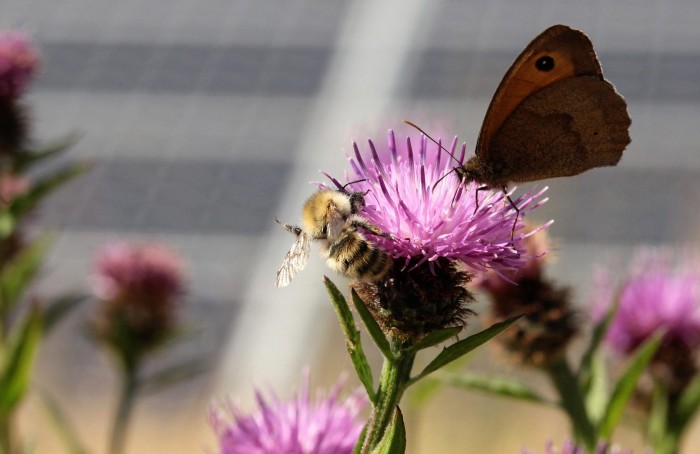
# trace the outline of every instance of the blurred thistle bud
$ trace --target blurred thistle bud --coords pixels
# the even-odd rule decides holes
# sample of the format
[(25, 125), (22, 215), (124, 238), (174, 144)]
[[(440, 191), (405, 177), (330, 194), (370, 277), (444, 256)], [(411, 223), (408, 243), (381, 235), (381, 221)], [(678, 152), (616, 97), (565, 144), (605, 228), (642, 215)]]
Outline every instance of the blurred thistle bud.
[(575, 312), (570, 303), (570, 288), (557, 286), (544, 276), (545, 257), (549, 249), (546, 231), (532, 231), (526, 239), (529, 261), (517, 272), (505, 272), (488, 270), (475, 285), (490, 296), (492, 304), (492, 315), (498, 322), (523, 313), (524, 318), (509, 330), (501, 334), (497, 339), (507, 350), (515, 354), (523, 363), (538, 366), (544, 366), (559, 358), (578, 331)]
[(28, 84), (35, 75), (39, 67), (39, 55), (33, 44), (25, 33), (17, 31), (0, 31), (0, 98), (7, 99), (15, 99), (24, 93)]
[(28, 140), (29, 130), (28, 120), (23, 106), (14, 100), (0, 97), (0, 158), (6, 161), (18, 156), (24, 149)]
[(163, 245), (152, 243), (137, 245), (119, 241), (106, 244), (98, 253), (93, 268), (92, 285), (95, 296), (102, 301), (100, 312), (92, 324), (92, 334), (112, 349), (120, 353), (125, 361), (135, 358), (157, 347), (175, 333), (176, 325), (176, 304), (178, 299), (184, 292), (184, 261), (177, 253)]
[(38, 53), (26, 34), (16, 31), (0, 31), (0, 155), (12, 155), (21, 152), (26, 145), (29, 127), (27, 117), (22, 105), (18, 102), (18, 98), (24, 93), (28, 84), (37, 72), (39, 65), (39, 58)]

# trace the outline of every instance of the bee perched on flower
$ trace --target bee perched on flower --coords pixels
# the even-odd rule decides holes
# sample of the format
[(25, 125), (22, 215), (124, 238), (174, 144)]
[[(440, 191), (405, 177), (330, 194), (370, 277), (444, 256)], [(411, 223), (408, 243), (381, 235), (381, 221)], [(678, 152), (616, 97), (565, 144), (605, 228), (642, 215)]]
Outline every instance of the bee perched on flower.
[(287, 230), (296, 235), (296, 239), (277, 273), (276, 286), (281, 287), (287, 286), (295, 275), (305, 267), (308, 261), (311, 241), (318, 241), (322, 243), (322, 252), (330, 268), (350, 278), (373, 281), (382, 277), (391, 265), (391, 258), (364, 237), (362, 230), (377, 235), (387, 236), (359, 215), (359, 211), (364, 205), (364, 194), (359, 192), (347, 193), (344, 188), (340, 190), (323, 189), (316, 192), (306, 201), (303, 211), (303, 227), (298, 227), (278, 222)]
[[(531, 234), (523, 231), (522, 217), (545, 201), (536, 201), (544, 191), (526, 194), (515, 201), (519, 214), (501, 192), (480, 191), (477, 202), (477, 183), (463, 184), (456, 175), (444, 177), (452, 171), (452, 163), (440, 144), (429, 144), (423, 135), (415, 146), (409, 137), (398, 145), (394, 133), (389, 131), (387, 146), (379, 150), (370, 139), (368, 153), (363, 153), (357, 143), (353, 144), (354, 153), (349, 162), (352, 170), (344, 183), (330, 176), (332, 184), (341, 191), (351, 181), (353, 193), (364, 193), (363, 204), (358, 211), (368, 223), (384, 233), (367, 238), (392, 259), (392, 266), (379, 279), (354, 281), (352, 285), (385, 332), (392, 332), (401, 338), (415, 340), (432, 331), (448, 327), (463, 326), (469, 311), (466, 306), (473, 298), (464, 286), (472, 277), (472, 273), (491, 269), (503, 271), (517, 269), (526, 262), (527, 250), (525, 238)], [(466, 153), (466, 145), (462, 145), (460, 155), (456, 158), (457, 140), (455, 136), (449, 152), (461, 163)]]

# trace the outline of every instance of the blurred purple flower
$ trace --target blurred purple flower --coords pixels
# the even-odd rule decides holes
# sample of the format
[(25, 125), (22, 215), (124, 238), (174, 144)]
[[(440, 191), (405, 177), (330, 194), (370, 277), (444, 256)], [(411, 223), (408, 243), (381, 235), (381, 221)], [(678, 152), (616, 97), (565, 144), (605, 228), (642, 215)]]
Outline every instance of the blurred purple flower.
[(94, 265), (92, 280), (93, 290), (96, 296), (103, 302), (99, 315), (93, 322), (92, 328), (95, 336), (125, 357), (142, 354), (158, 346), (174, 332), (176, 316), (175, 312), (177, 297), (184, 293), (184, 263), (179, 254), (163, 245), (155, 243), (141, 244), (130, 244), (123, 241), (114, 241), (106, 245), (98, 252)]
[(344, 380), (340, 380), (324, 398), (320, 393), (314, 403), (309, 396), (309, 376), (305, 373), (300, 393), (293, 400), (281, 401), (273, 394), (267, 400), (260, 391), (256, 390), (255, 394), (259, 409), (250, 415), (246, 415), (230, 401), (225, 411), (216, 408), (210, 412), (210, 421), (219, 439), (219, 454), (350, 454), (357, 442), (364, 425), (363, 421), (357, 417), (367, 402), (364, 392), (360, 388), (342, 402), (339, 397)]
[(93, 290), (98, 298), (105, 300), (140, 297), (146, 297), (150, 299), (168, 299), (181, 293), (183, 288), (184, 263), (179, 255), (164, 245), (154, 243), (138, 245), (134, 245), (123, 241), (115, 241), (105, 245), (99, 252), (94, 263)]
[(619, 290), (615, 289), (609, 276), (599, 271), (597, 278), (597, 293), (594, 304), (594, 318), (601, 319), (609, 306), (615, 302), (615, 296), (619, 293), (619, 307), (607, 333), (606, 340), (614, 349), (622, 353), (629, 353), (653, 335), (657, 330), (662, 329), (667, 331), (665, 343), (681, 343), (693, 351), (700, 346), (700, 262), (696, 259), (687, 260), (683, 265), (674, 268), (668, 256), (662, 252), (644, 251), (638, 254), (628, 277)]
[[(561, 449), (557, 449), (551, 440), (547, 442), (544, 454), (585, 454), (585, 449), (576, 445), (572, 440), (566, 440), (562, 445)], [(632, 450), (620, 448), (616, 446), (610, 447), (605, 443), (601, 443), (596, 450), (596, 454), (632, 454)], [(535, 454), (535, 452), (523, 447), (521, 454)]]
[[(418, 150), (414, 150), (409, 137), (404, 144), (397, 145), (393, 131), (389, 131), (387, 147), (377, 151), (373, 142), (369, 141), (370, 153), (362, 153), (354, 142), (354, 158), (348, 158), (354, 174), (345, 177), (346, 182), (358, 181), (347, 189), (354, 191), (367, 191), (364, 213), (369, 220), (385, 232), (393, 235), (395, 239), (376, 238), (377, 243), (395, 258), (404, 258), (407, 264), (411, 259), (420, 258), (415, 266), (427, 261), (432, 267), (438, 260), (461, 261), (474, 270), (496, 269), (509, 270), (519, 268), (523, 263), (527, 248), (524, 239), (531, 234), (523, 232), (523, 217), (547, 200), (534, 201), (547, 189), (524, 195), (514, 201), (521, 211), (514, 236), (512, 234), (516, 213), (500, 191), (478, 191), (479, 205), (477, 210), (475, 193), (480, 184), (462, 185), (456, 174), (437, 182), (459, 163), (451, 161), (448, 155), (436, 145), (428, 143), (423, 135), (419, 140)], [(457, 138), (455, 136), (449, 150), (461, 163), (466, 153), (466, 144), (462, 145), (460, 155), (456, 156)], [(329, 176), (338, 188), (343, 186), (340, 182)]]
[(38, 53), (25, 33), (14, 31), (5, 31), (0, 33), (0, 98), (15, 98), (23, 93), (28, 83), (37, 71), (39, 64), (39, 58)]

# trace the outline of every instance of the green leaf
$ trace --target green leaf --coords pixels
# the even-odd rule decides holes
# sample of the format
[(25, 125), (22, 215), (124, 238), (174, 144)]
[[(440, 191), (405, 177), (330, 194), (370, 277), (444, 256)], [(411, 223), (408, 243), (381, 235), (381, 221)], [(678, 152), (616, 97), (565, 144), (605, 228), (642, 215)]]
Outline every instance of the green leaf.
[(668, 429), (667, 425), (669, 408), (668, 395), (667, 391), (664, 386), (657, 384), (653, 388), (651, 407), (645, 428), (647, 441), (653, 446), (658, 445), (665, 435)]
[(2, 208), (0, 211), (0, 239), (4, 239), (10, 237), (13, 233), (17, 227), (17, 223), (14, 215), (6, 208)]
[(152, 394), (168, 387), (175, 385), (199, 375), (210, 368), (208, 362), (201, 358), (193, 358), (165, 368), (141, 380), (141, 386), (140, 391), (144, 394)]
[(672, 431), (676, 433), (680, 434), (690, 422), (700, 407), (700, 376), (694, 379), (686, 388), (681, 395), (675, 407), (675, 411), (670, 422)]
[(51, 332), (54, 327), (66, 316), (89, 297), (86, 295), (72, 294), (59, 297), (54, 299), (44, 308), (44, 334), (46, 335)]
[(443, 349), (425, 368), (421, 373), (410, 381), (409, 384), (413, 383), (418, 380), (467, 354), (510, 327), (520, 319), (523, 315), (518, 315), (501, 322), (497, 323), (486, 329), (480, 332), (455, 343), (450, 346)]
[(51, 241), (49, 236), (43, 236), (36, 240), (31, 244), (26, 247), (20, 252), (0, 270), (0, 314), (6, 314), (14, 308), (27, 287), (33, 280), (41, 265), (46, 251)]
[(352, 454), (361, 454), (362, 448), (366, 437), (368, 426), (366, 423), (353, 449)]
[(355, 368), (357, 374), (369, 397), (372, 402), (376, 400), (371, 369), (364, 353), (359, 331), (356, 327), (353, 315), (347, 302), (342, 294), (331, 280), (324, 276), (324, 282), (337, 315), (343, 332), (346, 338), (346, 347)]
[(87, 454), (88, 452), (80, 440), (74, 426), (70, 421), (67, 414), (63, 410), (58, 402), (47, 390), (34, 386), (34, 388), (42, 403), (48, 419), (62, 443), (67, 453), (74, 454)]
[(4, 346), (0, 363), (0, 414), (9, 412), (21, 401), (28, 387), (35, 358), (41, 338), (42, 330), (42, 314), (39, 309), (33, 308), (26, 314), (22, 324), (13, 331), (8, 341)]
[(618, 424), (629, 399), (632, 395), (636, 386), (637, 382), (652, 359), (658, 348), (664, 334), (658, 333), (643, 344), (636, 350), (629, 363), (626, 370), (614, 387), (612, 394), (599, 428), (599, 439), (609, 440)]
[(54, 141), (43, 148), (36, 150), (28, 150), (21, 155), (13, 164), (13, 169), (14, 173), (23, 173), (27, 168), (36, 163), (47, 158), (57, 155), (66, 150), (77, 142), (79, 134), (74, 133), (62, 138)]
[(354, 305), (364, 324), (370, 336), (382, 353), (384, 357), (393, 360), (395, 356), (391, 349), (390, 344), (383, 332), (372, 315), (367, 309), (365, 304), (353, 289), (351, 293)]
[(451, 327), (431, 332), (416, 343), (408, 351), (416, 352), (436, 345), (458, 335), (462, 331), (463, 327)]
[(444, 373), (435, 378), (448, 385), (465, 389), (481, 391), (498, 396), (511, 398), (548, 405), (557, 406), (542, 396), (525, 384), (517, 380), (509, 378), (479, 376), (475, 374), (465, 373), (458, 374), (452, 373)]
[(605, 412), (608, 401), (608, 388), (607, 369), (604, 361), (600, 354), (595, 355), (590, 363), (590, 376), (588, 382), (588, 386), (583, 390), (585, 393), (584, 397), (587, 413), (589, 417), (594, 424), (598, 424), (601, 420)]
[(371, 454), (401, 454), (405, 453), (406, 447), (406, 433), (403, 419), (401, 411), (398, 406), (395, 409), (393, 417), (386, 430), (383, 436), (375, 448), (371, 452)]
[(92, 164), (87, 162), (76, 162), (68, 164), (49, 174), (40, 178), (32, 184), (31, 189), (25, 194), (15, 199), (10, 206), (10, 210), (14, 217), (18, 219), (27, 214), (39, 204), (45, 197), (64, 184), (88, 170), (92, 168)]
[(608, 309), (603, 319), (596, 323), (593, 329), (590, 341), (582, 357), (578, 375), (584, 390), (584, 394), (588, 393), (588, 387), (592, 385), (590, 382), (593, 378), (591, 375), (594, 361), (600, 346), (606, 335), (611, 323), (614, 318), (619, 306), (619, 291), (613, 303)]

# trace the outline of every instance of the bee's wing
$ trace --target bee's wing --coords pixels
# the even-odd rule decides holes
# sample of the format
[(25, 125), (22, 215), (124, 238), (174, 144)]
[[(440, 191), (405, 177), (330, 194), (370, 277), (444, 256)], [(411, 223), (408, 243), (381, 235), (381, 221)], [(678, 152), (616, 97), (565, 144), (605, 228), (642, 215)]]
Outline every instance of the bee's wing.
[(276, 285), (278, 288), (287, 286), (291, 281), (295, 275), (305, 267), (309, 259), (311, 239), (305, 233), (301, 232), (296, 238), (296, 240), (285, 257), (281, 266), (276, 275)]
[(328, 239), (332, 242), (338, 239), (346, 225), (346, 219), (338, 210), (333, 207), (330, 207), (328, 215), (327, 234)]

